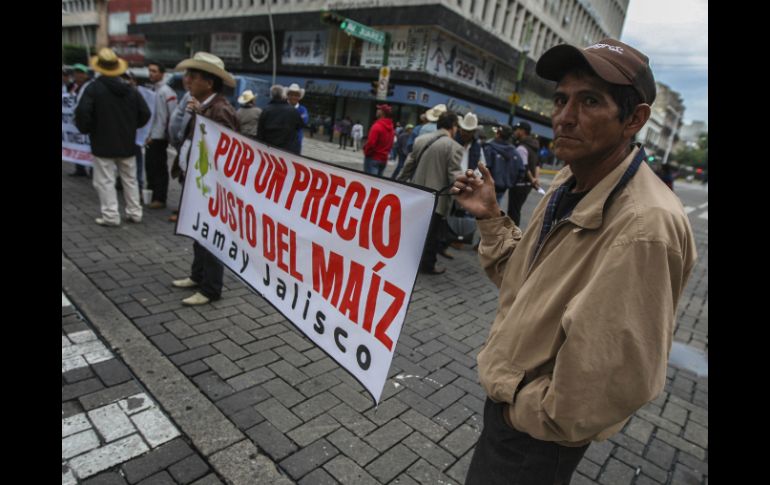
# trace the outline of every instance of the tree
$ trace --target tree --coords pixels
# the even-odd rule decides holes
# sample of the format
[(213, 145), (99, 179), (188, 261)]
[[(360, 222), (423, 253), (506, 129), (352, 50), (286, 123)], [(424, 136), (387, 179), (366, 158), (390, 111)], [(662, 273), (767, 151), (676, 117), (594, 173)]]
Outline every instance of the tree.
[(708, 170), (708, 133), (703, 133), (699, 135), (697, 147), (685, 147), (674, 154), (674, 159), (679, 165), (688, 166), (695, 168), (701, 168), (704, 170)]

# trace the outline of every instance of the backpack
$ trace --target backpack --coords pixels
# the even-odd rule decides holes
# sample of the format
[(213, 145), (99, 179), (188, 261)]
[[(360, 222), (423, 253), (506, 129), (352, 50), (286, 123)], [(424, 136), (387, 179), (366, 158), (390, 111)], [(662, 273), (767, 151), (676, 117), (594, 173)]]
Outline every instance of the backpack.
[(501, 151), (491, 144), (484, 145), (486, 160), (495, 183), (495, 188), (497, 192), (502, 192), (516, 185), (519, 176), (522, 174), (526, 177), (523, 161), (519, 155), (514, 150), (512, 154)]

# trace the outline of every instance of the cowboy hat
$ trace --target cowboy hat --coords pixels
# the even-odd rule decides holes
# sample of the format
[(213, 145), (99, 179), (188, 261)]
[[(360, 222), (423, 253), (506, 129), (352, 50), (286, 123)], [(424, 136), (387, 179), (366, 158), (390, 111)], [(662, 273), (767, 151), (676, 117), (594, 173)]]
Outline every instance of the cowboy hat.
[(194, 54), (193, 58), (184, 60), (177, 65), (174, 70), (180, 71), (190, 68), (195, 69), (209, 73), (221, 78), (224, 84), (229, 87), (234, 88), (236, 83), (232, 75), (225, 70), (224, 62), (218, 57), (207, 52), (200, 51)]
[(285, 88), (284, 95), (286, 96), (290, 92), (299, 92), (300, 94), (300, 99), (302, 99), (303, 98), (305, 93), (305, 89), (301, 88), (300, 87), (297, 83), (293, 83), (287, 88)]
[(459, 119), (458, 124), (460, 128), (466, 131), (473, 131), (477, 129), (479, 125), (478, 124), (478, 119), (476, 115), (470, 112), (463, 117)]
[(238, 98), (238, 102), (243, 105), (247, 104), (256, 98), (256, 97), (251, 90), (245, 90)]
[(109, 77), (117, 77), (124, 73), (128, 69), (128, 64), (125, 60), (118, 57), (112, 49), (106, 47), (99, 50), (98, 55), (91, 57), (90, 61), (90, 65), (93, 70)]
[(429, 110), (425, 113), (427, 118), (429, 122), (436, 122), (441, 114), (447, 111), (447, 108), (445, 104), (438, 104)]

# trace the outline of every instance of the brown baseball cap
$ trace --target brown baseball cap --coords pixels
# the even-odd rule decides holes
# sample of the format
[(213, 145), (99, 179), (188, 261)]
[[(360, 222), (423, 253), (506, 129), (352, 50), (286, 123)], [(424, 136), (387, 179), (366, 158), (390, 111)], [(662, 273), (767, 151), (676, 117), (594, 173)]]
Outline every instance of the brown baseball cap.
[(553, 47), (547, 51), (541, 56), (536, 65), (536, 72), (540, 77), (557, 82), (569, 71), (579, 66), (587, 65), (602, 79), (612, 84), (633, 86), (646, 104), (652, 104), (656, 96), (656, 84), (649, 63), (648, 57), (634, 48), (615, 39), (606, 38), (593, 45), (580, 49), (572, 45), (564, 44)]

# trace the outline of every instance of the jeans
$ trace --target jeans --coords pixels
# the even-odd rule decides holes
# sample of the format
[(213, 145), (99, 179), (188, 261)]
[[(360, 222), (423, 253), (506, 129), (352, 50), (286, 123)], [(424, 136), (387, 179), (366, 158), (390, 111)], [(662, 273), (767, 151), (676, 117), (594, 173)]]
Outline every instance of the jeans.
[(221, 296), (223, 284), (223, 278), (224, 266), (216, 257), (196, 241), (194, 244), (194, 259), (192, 264), (191, 279), (199, 284), (199, 292), (211, 300), (218, 300)]
[(529, 193), (531, 190), (531, 186), (527, 185), (528, 186), (515, 186), (509, 189), (508, 212), (509, 217), (513, 220), (516, 225), (519, 226), (521, 218), (521, 210)]
[(376, 160), (365, 156), (364, 161), (364, 172), (374, 175), (381, 176), (385, 169), (386, 165), (385, 163)]
[(504, 420), (503, 412), (507, 412), (506, 403), (496, 403), (487, 398), (485, 404), (483, 421), (484, 427), (475, 448), (464, 485), (568, 485), (573, 473), (589, 445), (578, 447), (568, 447), (552, 442), (538, 440), (509, 426)]
[(407, 155), (404, 155), (400, 153), (398, 155), (398, 162), (396, 167), (392, 175), (391, 174), (391, 179), (395, 180), (398, 176), (400, 172), (404, 165)]

